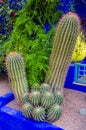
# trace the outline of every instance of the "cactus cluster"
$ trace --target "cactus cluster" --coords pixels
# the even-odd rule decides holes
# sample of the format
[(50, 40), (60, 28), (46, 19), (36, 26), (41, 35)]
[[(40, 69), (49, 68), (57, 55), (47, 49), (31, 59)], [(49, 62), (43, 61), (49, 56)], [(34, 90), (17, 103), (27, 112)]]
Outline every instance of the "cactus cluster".
[(28, 91), (28, 87), (27, 82), (25, 75), (25, 72), (24, 63), (22, 58), (21, 55), (15, 52), (10, 53), (6, 58), (6, 65), (10, 80), (11, 80), (12, 89), (13, 89), (15, 96), (21, 104), (22, 101), (22, 110), (25, 116), (29, 118), (33, 118), (38, 121), (45, 121), (45, 120), (53, 122), (54, 121), (60, 118), (62, 111), (63, 95), (58, 90), (62, 88), (64, 83), (65, 78), (67, 71), (69, 63), (70, 64), (72, 53), (74, 49), (80, 26), (80, 24), (79, 19), (77, 15), (73, 13), (69, 13), (65, 15), (64, 15), (60, 21), (57, 27), (51, 54), (49, 62), (49, 64), (51, 72), (50, 74), (47, 73), (45, 80), (46, 83), (42, 83), (41, 85), (37, 84), (37, 83), (32, 86), (32, 90), (30, 87)]
[(63, 88), (65, 79), (66, 77), (67, 72), (69, 64), (70, 64), (72, 56), (72, 54), (74, 50), (76, 42), (80, 28), (80, 21), (77, 15), (71, 12), (68, 13), (62, 17), (58, 24), (56, 28), (56, 32), (55, 35), (52, 49), (50, 58), (49, 63), (51, 73), (46, 75), (45, 82), (46, 82), (52, 86), (50, 87), (54, 90), (52, 91), (59, 91)]
[[(24, 115), (28, 117), (28, 118), (32, 118), (31, 117), (38, 121), (42, 121), (46, 120), (49, 121), (53, 121), (57, 119), (59, 119), (59, 118), (61, 115), (62, 107), (61, 107), (63, 99), (63, 95), (59, 92), (54, 93), (50, 90), (50, 86), (48, 84), (44, 83), (42, 85), (41, 83), (39, 90), (33, 90), (33, 87), (32, 90), (28, 93), (30, 94), (25, 94), (26, 97), (28, 97), (28, 102), (23, 105), (23, 111)], [(44, 86), (44, 90), (43, 88)], [(51, 117), (50, 115), (51, 113)]]

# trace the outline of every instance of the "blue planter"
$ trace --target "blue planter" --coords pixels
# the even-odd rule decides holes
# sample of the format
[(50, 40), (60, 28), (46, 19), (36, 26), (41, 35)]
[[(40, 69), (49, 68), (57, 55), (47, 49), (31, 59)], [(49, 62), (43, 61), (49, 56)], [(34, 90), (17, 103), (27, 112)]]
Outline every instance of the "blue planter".
[(19, 111), (9, 107), (3, 106), (5, 105), (14, 99), (14, 94), (11, 92), (1, 97), (0, 98), (0, 130), (65, 130), (61, 128), (53, 125), (51, 123), (45, 122), (40, 122), (40, 123), (31, 119), (28, 119), (23, 116), (22, 112)]

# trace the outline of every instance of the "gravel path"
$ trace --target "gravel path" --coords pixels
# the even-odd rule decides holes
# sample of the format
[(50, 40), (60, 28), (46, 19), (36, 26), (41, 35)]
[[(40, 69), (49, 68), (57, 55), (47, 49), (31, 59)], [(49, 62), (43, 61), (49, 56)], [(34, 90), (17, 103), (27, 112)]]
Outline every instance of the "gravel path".
[[(63, 94), (64, 92), (64, 98), (63, 109), (63, 113), (60, 119), (59, 120), (54, 122), (53, 124), (54, 124), (63, 128), (66, 130), (86, 130), (86, 116), (84, 116), (80, 115), (79, 109), (80, 110), (82, 108), (86, 108), (86, 93), (84, 93), (68, 89), (64, 89)], [(10, 89), (7, 79), (6, 81), (6, 77), (2, 79), (0, 77), (0, 96), (1, 96), (11, 91), (11, 87)], [(18, 110), (20, 110), (20, 106), (18, 105), (17, 101), (13, 100), (13, 101), (6, 105), (13, 108), (14, 108)]]

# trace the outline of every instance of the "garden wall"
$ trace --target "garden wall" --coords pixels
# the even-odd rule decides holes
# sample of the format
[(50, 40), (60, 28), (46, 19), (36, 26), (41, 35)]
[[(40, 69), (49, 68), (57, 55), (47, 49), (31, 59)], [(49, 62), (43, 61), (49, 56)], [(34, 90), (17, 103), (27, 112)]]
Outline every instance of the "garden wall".
[[(74, 64), (71, 64), (69, 67), (67, 75), (64, 86), (65, 88), (77, 90), (82, 92), (86, 92), (86, 86), (81, 84), (74, 83), (74, 74), (75, 68)], [(83, 61), (83, 63), (84, 63), (84, 62)]]

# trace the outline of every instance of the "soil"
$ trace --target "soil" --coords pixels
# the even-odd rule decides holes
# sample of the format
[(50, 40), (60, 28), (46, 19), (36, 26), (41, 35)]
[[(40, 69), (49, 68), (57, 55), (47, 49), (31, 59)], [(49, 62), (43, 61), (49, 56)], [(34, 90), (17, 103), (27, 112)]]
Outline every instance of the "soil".
[[(86, 130), (86, 116), (80, 114), (80, 109), (85, 108), (86, 110), (86, 93), (81, 92), (69, 89), (64, 88), (63, 92), (64, 96), (63, 109), (63, 113), (60, 119), (59, 120), (54, 122), (53, 124), (65, 129), (66, 130)], [(11, 91), (12, 91), (11, 88), (8, 83), (7, 76), (3, 77), (4, 76), (0, 76), (0, 96), (1, 96)], [(16, 100), (14, 100), (12, 101), (5, 106), (8, 106), (17, 110), (20, 110), (20, 107)], [(84, 87), (86, 87), (85, 85)]]

